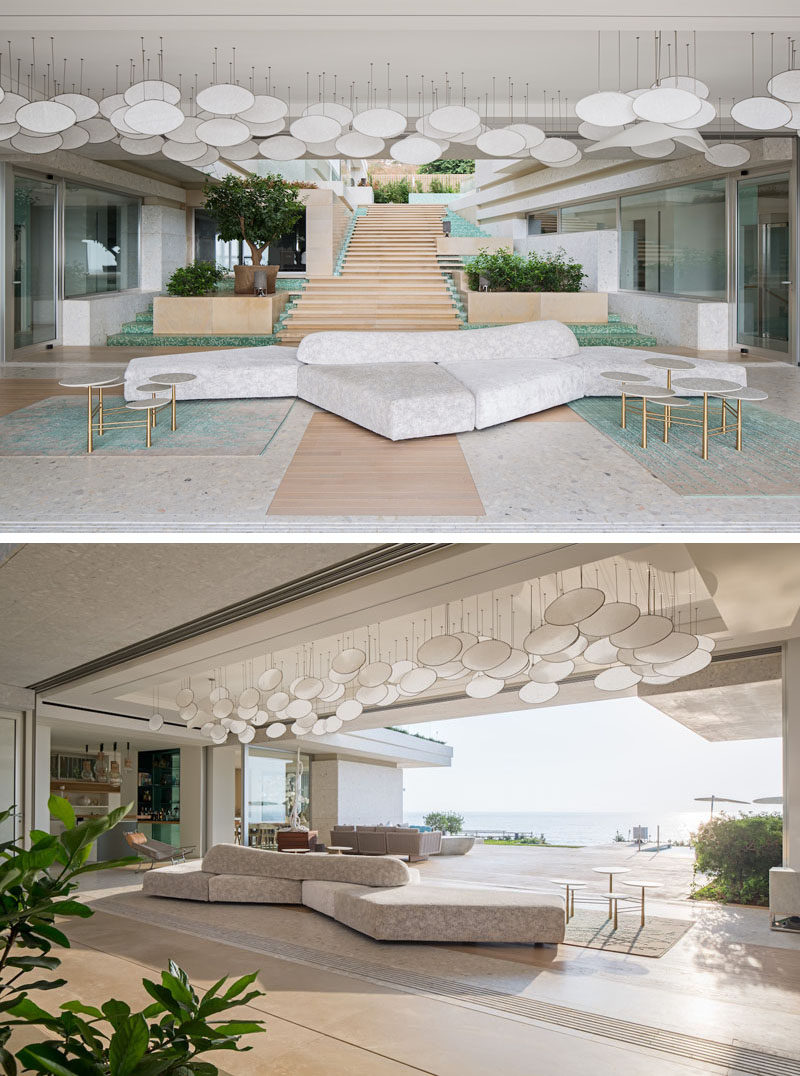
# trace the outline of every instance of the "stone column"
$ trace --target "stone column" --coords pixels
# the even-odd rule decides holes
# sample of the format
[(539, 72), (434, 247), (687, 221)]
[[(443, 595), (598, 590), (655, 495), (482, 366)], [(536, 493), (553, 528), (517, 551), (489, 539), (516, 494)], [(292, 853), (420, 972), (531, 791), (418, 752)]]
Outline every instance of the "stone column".
[(140, 288), (144, 291), (160, 291), (175, 269), (187, 263), (187, 214), (184, 206), (147, 197), (142, 207), (141, 230)]
[(236, 750), (223, 747), (205, 747), (205, 849), (219, 843), (234, 843), (235, 794), (235, 772), (237, 757)]
[(786, 640), (783, 649), (783, 865), (800, 871), (800, 637)]

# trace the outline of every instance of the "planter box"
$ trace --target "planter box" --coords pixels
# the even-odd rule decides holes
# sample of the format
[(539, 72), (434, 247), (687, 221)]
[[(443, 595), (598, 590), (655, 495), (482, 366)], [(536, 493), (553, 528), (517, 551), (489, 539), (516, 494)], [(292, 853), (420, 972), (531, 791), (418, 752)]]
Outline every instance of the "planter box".
[(160, 296), (154, 299), (154, 333), (168, 335), (270, 335), (288, 299), (288, 292), (280, 292), (262, 297), (248, 296), (167, 297)]
[(467, 296), (468, 324), (506, 324), (550, 319), (568, 323), (592, 323), (605, 324), (608, 320), (608, 294), (603, 292), (548, 293), (544, 292), (484, 292), (468, 291)]

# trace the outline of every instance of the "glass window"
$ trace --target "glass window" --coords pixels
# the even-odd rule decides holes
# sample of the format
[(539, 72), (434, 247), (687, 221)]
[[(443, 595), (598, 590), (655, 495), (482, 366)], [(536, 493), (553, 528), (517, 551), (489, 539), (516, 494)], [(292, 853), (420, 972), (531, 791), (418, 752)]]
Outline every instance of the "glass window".
[(533, 213), (528, 216), (528, 235), (555, 234), (558, 230), (558, 223), (557, 210), (549, 210), (541, 212)]
[(790, 264), (790, 188), (788, 175), (745, 178), (738, 182), (737, 343), (787, 353), (789, 348)]
[(195, 237), (195, 260), (210, 262), (220, 265), (229, 270), (240, 264), (250, 264), (251, 259), (249, 249), (239, 240), (224, 242), (218, 237), (216, 221), (205, 210), (197, 208), (194, 213)]
[(622, 197), (620, 215), (621, 230), (620, 271), (620, 287), (624, 289), (722, 300), (726, 299), (726, 230), (725, 179), (718, 179)]
[(67, 182), (66, 187), (64, 217), (65, 255), (65, 282), (64, 293), (66, 298), (137, 288), (139, 283), (139, 231), (140, 199), (121, 193), (87, 187)]
[(13, 248), (14, 326), (14, 347), (21, 348), (56, 339), (56, 222), (57, 188), (54, 182), (20, 176), (16, 176), (14, 182), (14, 244)]
[(565, 207), (561, 209), (561, 233), (595, 230), (614, 230), (617, 226), (617, 220), (616, 199), (609, 199), (588, 204)]
[[(290, 819), (295, 793), (297, 762), (296, 756), (283, 755), (263, 748), (249, 746), (247, 753), (247, 804), (248, 840), (251, 845), (270, 848), (276, 847), (278, 829), (287, 825)], [(298, 810), (300, 824), (308, 827), (310, 818), (310, 758), (301, 754), (300, 800)]]

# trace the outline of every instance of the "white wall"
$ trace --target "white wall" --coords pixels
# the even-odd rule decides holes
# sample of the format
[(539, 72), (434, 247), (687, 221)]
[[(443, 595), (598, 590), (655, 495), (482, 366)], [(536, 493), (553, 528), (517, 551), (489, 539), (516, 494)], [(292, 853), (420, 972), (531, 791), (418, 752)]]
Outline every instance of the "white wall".
[(641, 332), (655, 336), (659, 344), (685, 347), (700, 350), (728, 349), (730, 303), (685, 299), (645, 293), (619, 291), (609, 296), (609, 311), (620, 315), (623, 321), (635, 323)]
[(34, 795), (32, 827), (50, 832), (50, 818), (48, 806), (48, 801), (50, 794), (50, 770), (51, 730), (49, 726), (45, 726), (36, 721), (34, 736)]
[(205, 770), (206, 848), (218, 843), (232, 843), (234, 839), (235, 793), (235, 770), (239, 756), (237, 749), (221, 747), (208, 747), (203, 749), (205, 756)]
[(524, 235), (515, 242), (515, 249), (523, 254), (532, 251), (541, 254), (550, 254), (562, 249), (571, 258), (582, 264), (587, 275), (583, 285), (584, 290), (608, 292), (616, 292), (618, 285), (618, 236), (616, 230), (591, 231), (533, 236)]
[(800, 639), (794, 638), (784, 643), (783, 664), (783, 805), (784, 852), (783, 865), (800, 871)]
[(180, 747), (180, 845), (185, 846), (195, 846), (198, 855), (203, 852), (203, 840), (205, 825), (204, 791), (205, 777), (205, 762), (203, 754), (205, 747)]
[(403, 821), (403, 772), (401, 768), (332, 758), (311, 761), (311, 793), (312, 827), (319, 832), (320, 840), (328, 843), (331, 826), (337, 823), (343, 824), (364, 825), (388, 823), (397, 824)]

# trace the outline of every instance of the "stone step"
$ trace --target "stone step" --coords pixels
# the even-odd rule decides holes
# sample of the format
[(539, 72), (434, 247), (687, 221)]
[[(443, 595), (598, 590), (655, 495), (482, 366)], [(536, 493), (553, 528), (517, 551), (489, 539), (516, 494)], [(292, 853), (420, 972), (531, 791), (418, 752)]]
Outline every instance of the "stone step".
[(136, 335), (145, 334), (152, 331), (153, 322), (151, 316), (145, 320), (139, 320), (132, 322), (124, 323), (120, 329), (120, 333), (128, 335)]
[(145, 346), (162, 347), (188, 346), (195, 347), (233, 347), (264, 346), (277, 343), (277, 335), (260, 335), (256, 336), (236, 335), (212, 336), (177, 336), (161, 334), (132, 334), (116, 333), (107, 338), (107, 346), (122, 346), (141, 347)]

